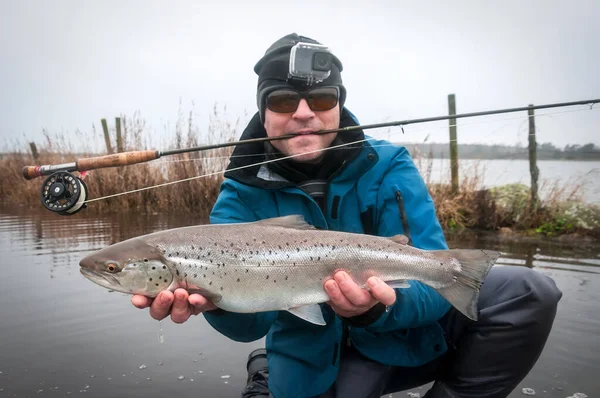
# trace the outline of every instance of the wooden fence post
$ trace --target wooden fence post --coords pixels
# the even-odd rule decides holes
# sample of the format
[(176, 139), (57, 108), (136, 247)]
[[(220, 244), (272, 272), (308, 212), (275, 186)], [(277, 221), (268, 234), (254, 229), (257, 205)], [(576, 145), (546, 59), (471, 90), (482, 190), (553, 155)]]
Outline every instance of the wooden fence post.
[(113, 152), (110, 140), (110, 137), (106, 119), (101, 119), (101, 122), (104, 134), (105, 141), (107, 152), (108, 154), (112, 154)]
[[(456, 119), (454, 118), (449, 118), (450, 148), (451, 177), (452, 193), (456, 194), (459, 191), (458, 166), (457, 132)], [(456, 107), (455, 94), (448, 94), (448, 101), (449, 115), (456, 115)]]
[(34, 161), (38, 162), (37, 161), (39, 157), (39, 154), (37, 150), (36, 144), (33, 142), (31, 142), (29, 143), (31, 151)]
[(116, 117), (115, 119), (116, 125), (116, 136), (117, 152), (121, 153), (122, 151), (123, 153), (123, 145), (121, 131), (121, 121), (120, 117)]
[[(538, 184), (539, 170), (537, 166), (537, 157), (536, 146), (537, 148), (536, 137), (535, 124), (534, 109), (529, 108), (528, 112), (529, 118), (529, 133), (528, 137), (529, 147), (529, 159), (531, 179), (531, 198), (532, 204), (535, 208), (538, 200)], [(533, 105), (531, 104), (528, 106), (533, 107)]]

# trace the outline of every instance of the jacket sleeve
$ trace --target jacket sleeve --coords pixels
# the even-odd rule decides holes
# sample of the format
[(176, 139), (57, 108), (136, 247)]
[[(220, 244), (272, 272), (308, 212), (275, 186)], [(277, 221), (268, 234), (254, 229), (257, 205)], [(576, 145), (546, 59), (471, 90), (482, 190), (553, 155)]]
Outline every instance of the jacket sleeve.
[[(378, 204), (378, 236), (391, 236), (402, 233), (410, 236), (412, 246), (428, 250), (443, 250), (448, 249), (443, 232), (436, 215), (434, 204), (426, 185), (414, 163), (406, 150), (402, 148), (399, 153), (392, 161), (382, 182)], [(403, 329), (415, 328), (431, 324), (442, 318), (450, 308), (450, 304), (434, 289), (418, 281), (410, 280), (410, 288), (396, 288), (397, 301), (373, 323), (367, 329), (374, 332), (382, 332)]]
[[(243, 342), (249, 342), (260, 339), (266, 335), (278, 314), (276, 311), (246, 314), (228, 312), (220, 310), (203, 312), (204, 317), (212, 327), (222, 334), (233, 340)], [(221, 191), (213, 208), (210, 215), (210, 224), (248, 222), (257, 221), (257, 217), (252, 211), (249, 206), (245, 205), (238, 193), (232, 181), (225, 180), (221, 187)]]

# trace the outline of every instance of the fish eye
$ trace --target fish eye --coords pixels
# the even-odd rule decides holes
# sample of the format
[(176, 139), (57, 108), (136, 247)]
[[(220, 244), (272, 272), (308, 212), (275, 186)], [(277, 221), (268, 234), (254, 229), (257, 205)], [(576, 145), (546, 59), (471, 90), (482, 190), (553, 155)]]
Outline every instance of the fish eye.
[(107, 271), (112, 273), (116, 272), (117, 268), (116, 264), (112, 263), (110, 263), (106, 265), (106, 269)]

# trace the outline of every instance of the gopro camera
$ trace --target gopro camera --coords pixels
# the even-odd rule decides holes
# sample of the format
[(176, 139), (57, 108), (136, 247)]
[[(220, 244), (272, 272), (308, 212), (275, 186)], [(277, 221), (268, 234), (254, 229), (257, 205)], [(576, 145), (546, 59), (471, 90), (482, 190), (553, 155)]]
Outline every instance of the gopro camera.
[(289, 78), (297, 80), (301, 80), (310, 85), (324, 80), (330, 75), (333, 61), (333, 56), (326, 45), (299, 42), (291, 48), (289, 68)]

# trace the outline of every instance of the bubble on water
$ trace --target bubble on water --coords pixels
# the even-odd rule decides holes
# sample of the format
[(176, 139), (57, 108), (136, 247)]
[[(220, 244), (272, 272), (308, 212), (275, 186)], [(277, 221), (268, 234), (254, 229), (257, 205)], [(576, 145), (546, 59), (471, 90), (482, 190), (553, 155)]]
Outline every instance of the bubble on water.
[(407, 395), (408, 397), (413, 398), (420, 398), (420, 393), (418, 393), (408, 392)]
[(152, 380), (151, 377), (147, 377), (146, 380), (151, 381)]
[(113, 379), (110, 377), (108, 377), (107, 380), (109, 380), (109, 381)]
[(41, 389), (37, 391), (37, 393), (41, 393), (44, 391)]
[(201, 373), (199, 374), (205, 373), (201, 370), (199, 370), (198, 373)]
[(162, 366), (163, 365), (163, 361), (161, 361), (157, 363), (159, 364), (157, 365)]
[(525, 395), (530, 395), (532, 396), (536, 394), (534, 390), (531, 388), (522, 388), (522, 393)]
[[(201, 356), (201, 355), (204, 353), (200, 352), (197, 354)], [(0, 371), (0, 373), (1, 373), (1, 372)]]
[(221, 378), (224, 379), (229, 379), (230, 377), (230, 375), (222, 375)]
[(185, 376), (181, 375), (178, 377), (178, 380), (184, 380), (185, 378)]
[(569, 398), (587, 398), (588, 396), (586, 394), (578, 392), (574, 393), (572, 396), (566, 397)]
[(139, 366), (139, 369), (142, 370), (147, 368), (147, 366), (143, 364)]
[(126, 374), (122, 374), (122, 377), (126, 377)]
[(92, 375), (89, 377), (94, 378), (95, 378), (95, 375)]
[(80, 393), (85, 393), (88, 391), (86, 390), (80, 390)]
[(194, 382), (194, 379), (190, 379), (190, 382)]
[(193, 360), (194, 363), (199, 361), (196, 359)]
[(84, 388), (85, 390), (86, 388), (86, 390), (90, 388), (89, 384), (88, 386), (87, 384)]

